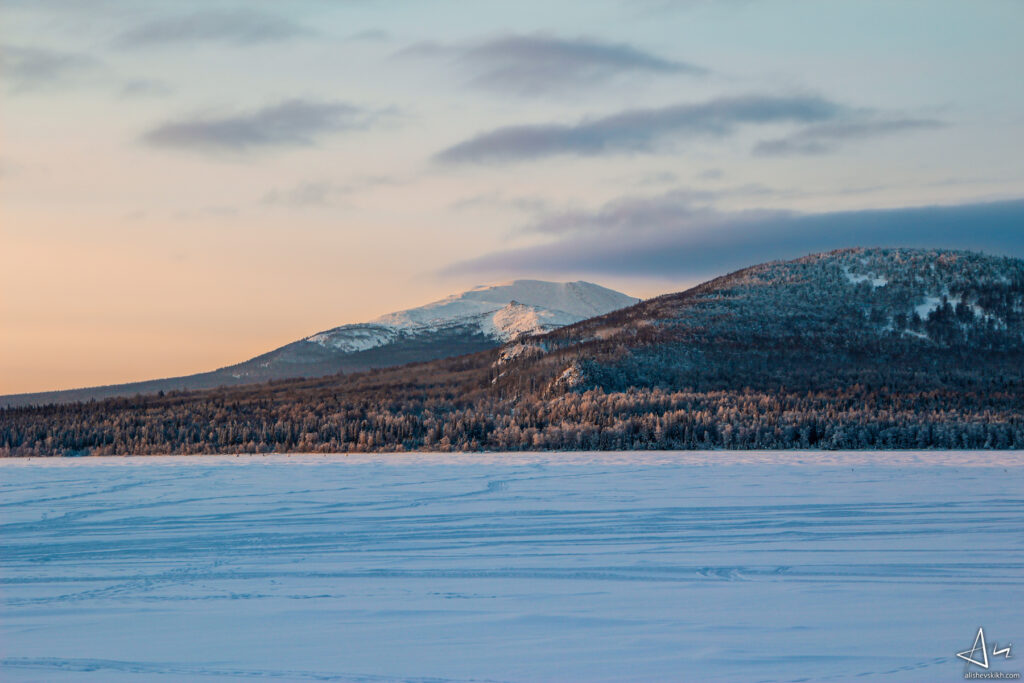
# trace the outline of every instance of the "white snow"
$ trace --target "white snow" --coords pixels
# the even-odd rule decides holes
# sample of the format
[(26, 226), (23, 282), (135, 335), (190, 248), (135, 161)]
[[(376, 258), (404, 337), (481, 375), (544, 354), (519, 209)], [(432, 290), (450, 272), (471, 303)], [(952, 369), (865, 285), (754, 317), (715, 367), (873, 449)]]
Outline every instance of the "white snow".
[(940, 297), (929, 296), (925, 298), (924, 303), (917, 305), (915, 308), (916, 313), (922, 320), (926, 320), (929, 314), (940, 307), (942, 302)]
[[(939, 681), (961, 679), (966, 668), (954, 653), (969, 649), (979, 626), (999, 644), (1022, 641), (1019, 607), (1024, 601), (1024, 454), (1001, 452), (746, 452), (104, 458), (0, 461), (0, 680), (15, 681), (179, 681), (248, 679), (354, 681), (590, 681), (715, 680)], [(1021, 670), (1016, 659), (992, 669)]]
[(516, 343), (504, 346), (501, 350), (498, 358), (495, 362), (495, 366), (499, 366), (509, 362), (521, 356), (528, 355), (532, 355), (542, 353), (545, 349), (542, 345), (534, 343)]
[(503, 341), (509, 341), (526, 334), (534, 334), (551, 330), (579, 321), (579, 316), (563, 311), (546, 309), (534, 306), (528, 306), (514, 301), (489, 316), (485, 316), (481, 322), (480, 329), (484, 334)]
[(559, 376), (553, 380), (555, 385), (561, 384), (570, 387), (577, 387), (582, 383), (583, 377), (582, 372), (579, 365), (575, 362), (567, 366)]
[(579, 320), (591, 317), (634, 304), (639, 300), (587, 282), (558, 283), (533, 280), (517, 280), (512, 282), (493, 286), (479, 286), (473, 289), (424, 306), (381, 316), (372, 322), (400, 328), (413, 328), (446, 324), (453, 320), (498, 311), (514, 301), (526, 306), (559, 311), (574, 316)]
[[(922, 304), (916, 305), (915, 310), (922, 320), (927, 320), (930, 313), (938, 309), (942, 306), (942, 297), (936, 296), (927, 296)], [(998, 327), (1005, 328), (1006, 324), (1002, 318), (988, 313), (981, 307), (973, 302), (968, 302), (967, 304), (974, 315), (978, 319), (986, 322), (991, 319)], [(946, 294), (945, 296), (951, 307), (955, 309), (963, 300), (960, 296), (953, 296)]]
[(356, 352), (385, 345), (403, 336), (420, 336), (459, 326), (470, 326), (498, 341), (508, 341), (524, 334), (539, 333), (634, 304), (638, 299), (586, 282), (557, 283), (534, 280), (517, 280), (512, 282), (493, 286), (481, 286), (420, 307), (387, 314), (365, 324), (346, 325), (310, 336), (306, 340), (346, 352)]
[(884, 277), (873, 274), (855, 274), (851, 273), (848, 267), (843, 267), (844, 274), (849, 282), (853, 284), (858, 284), (862, 282), (870, 282), (874, 288), (885, 286), (888, 284), (888, 279)]
[(398, 336), (398, 332), (393, 329), (379, 325), (367, 325), (357, 324), (343, 326), (308, 337), (307, 341), (315, 342), (327, 347), (350, 353), (375, 348), (394, 341)]

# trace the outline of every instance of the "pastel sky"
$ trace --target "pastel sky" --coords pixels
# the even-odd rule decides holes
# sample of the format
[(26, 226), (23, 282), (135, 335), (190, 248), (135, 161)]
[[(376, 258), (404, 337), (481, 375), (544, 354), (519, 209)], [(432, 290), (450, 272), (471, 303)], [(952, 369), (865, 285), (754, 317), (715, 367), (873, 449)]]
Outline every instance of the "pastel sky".
[(523, 277), (590, 280), (639, 296), (660, 294), (745, 265), (843, 246), (948, 246), (1024, 256), (1024, 3), (1014, 0), (617, 0), (488, 2), (397, 0), (3, 0), (0, 11), (0, 393), (60, 389), (194, 373), (234, 363), (326, 328), (421, 304), (476, 285)]

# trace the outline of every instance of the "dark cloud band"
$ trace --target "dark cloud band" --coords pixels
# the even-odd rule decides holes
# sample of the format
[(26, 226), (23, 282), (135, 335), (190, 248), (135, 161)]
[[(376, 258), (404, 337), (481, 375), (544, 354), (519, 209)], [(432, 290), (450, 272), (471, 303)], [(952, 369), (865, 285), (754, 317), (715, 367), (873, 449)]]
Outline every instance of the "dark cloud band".
[(931, 119), (898, 118), (890, 119), (841, 122), (836, 122), (810, 126), (791, 135), (773, 140), (763, 141), (753, 148), (755, 154), (765, 156), (809, 154), (821, 154), (831, 151), (842, 142), (921, 129), (937, 128), (945, 126), (943, 122)]
[(596, 119), (586, 119), (575, 124), (554, 123), (500, 127), (477, 135), (436, 153), (434, 161), (447, 164), (498, 163), (537, 159), (558, 155), (594, 156), (603, 154), (652, 152), (668, 147), (681, 138), (712, 138), (733, 135), (740, 127), (767, 124), (792, 124), (800, 127), (788, 136), (759, 143), (753, 151), (760, 155), (811, 154), (831, 151), (843, 142), (914, 130), (942, 127), (943, 122), (931, 119), (896, 118), (874, 111), (848, 107), (817, 96), (788, 96), (749, 95), (720, 98), (699, 104), (680, 104), (657, 108), (628, 110)]
[(545, 124), (504, 127), (480, 134), (439, 152), (434, 160), (444, 163), (473, 163), (504, 162), (538, 158), (561, 154), (592, 155), (613, 152), (635, 152), (651, 150), (656, 143), (669, 136), (708, 136), (719, 137), (733, 133), (741, 125), (785, 122), (806, 124), (834, 120), (849, 111), (845, 107), (817, 96), (743, 96), (721, 98), (698, 104), (681, 104), (658, 108), (628, 110), (612, 115), (568, 125), (558, 124)]
[(85, 55), (41, 48), (11, 45), (1, 45), (0, 50), (0, 78), (8, 82), (14, 90), (30, 90), (41, 87), (63, 83), (70, 77), (98, 67), (98, 61)]
[(469, 83), (475, 87), (520, 95), (545, 95), (599, 84), (621, 75), (663, 74), (704, 75), (708, 70), (694, 64), (665, 58), (626, 43), (615, 43), (585, 38), (567, 39), (542, 34), (526, 35), (512, 35), (500, 36), (472, 44), (452, 45), (422, 43), (403, 50), (398, 56), (411, 57), (446, 57), (471, 76)]
[(210, 151), (242, 152), (257, 148), (310, 145), (326, 134), (344, 130), (365, 127), (375, 119), (377, 115), (349, 104), (340, 102), (321, 102), (302, 100), (290, 100), (248, 113), (221, 117), (198, 118), (168, 122), (154, 128), (143, 135), (143, 141), (154, 146)]
[(309, 34), (308, 30), (283, 17), (250, 10), (241, 9), (233, 11), (208, 11), (179, 16), (159, 18), (139, 25), (121, 34), (115, 42), (120, 46), (133, 48), (185, 43), (224, 43), (242, 45), (282, 41)]
[(589, 231), (583, 216), (576, 216), (576, 229), (545, 245), (495, 253), (449, 266), (444, 273), (529, 274), (566, 276), (570, 274), (687, 277), (710, 276), (768, 260), (795, 257), (808, 253), (852, 246), (964, 248), (1024, 256), (1024, 200), (956, 205), (809, 214), (774, 211), (724, 213), (707, 210), (671, 215), (679, 209), (678, 199), (668, 198), (660, 214), (654, 201), (639, 208), (633, 224), (624, 208), (618, 215), (597, 211), (592, 217), (594, 225)]

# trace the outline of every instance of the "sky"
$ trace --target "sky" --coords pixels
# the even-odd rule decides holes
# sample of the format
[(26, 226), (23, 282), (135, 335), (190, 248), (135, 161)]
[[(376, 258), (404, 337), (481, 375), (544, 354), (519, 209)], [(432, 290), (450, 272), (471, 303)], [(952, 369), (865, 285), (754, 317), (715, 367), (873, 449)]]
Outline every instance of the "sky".
[(758, 262), (847, 246), (935, 246), (1024, 256), (1024, 94), (1019, 75), (1024, 59), (1024, 3), (1017, 0), (620, 0), (481, 2), (415, 0), (3, 0), (0, 17), (0, 393), (43, 391), (188, 374), (230, 365), (318, 331), (419, 305), (477, 285), (523, 278), (592, 281), (642, 298), (686, 288), (702, 280)]

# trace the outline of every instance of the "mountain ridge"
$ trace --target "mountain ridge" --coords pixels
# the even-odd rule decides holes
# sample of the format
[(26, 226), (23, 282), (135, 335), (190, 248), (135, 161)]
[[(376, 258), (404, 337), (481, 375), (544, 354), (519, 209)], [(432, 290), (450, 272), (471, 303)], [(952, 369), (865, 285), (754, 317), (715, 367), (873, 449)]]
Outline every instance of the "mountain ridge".
[[(516, 356), (516, 363), (567, 363), (563, 371), (576, 378), (574, 387), (622, 388), (631, 384), (668, 387), (734, 385), (740, 378), (780, 386), (806, 377), (815, 367), (835, 365), (807, 343), (812, 341), (831, 354), (840, 353), (867, 369), (872, 354), (913, 366), (922, 349), (945, 355), (1018, 352), (1024, 348), (1024, 260), (955, 250), (846, 248), (786, 261), (774, 261), (745, 268), (713, 279), (688, 290), (648, 299), (634, 306), (556, 330), (526, 348), (501, 353)], [(630, 350), (628, 354), (608, 350), (617, 346)], [(515, 374), (515, 368), (505, 367), (501, 375)]]
[(72, 402), (173, 391), (199, 390), (302, 377), (317, 377), (437, 359), (492, 348), (520, 335), (545, 332), (592, 315), (635, 303), (638, 299), (589, 282), (550, 282), (538, 280), (516, 280), (495, 285), (481, 285), (423, 306), (382, 315), (366, 323), (347, 324), (318, 332), (245, 361), (204, 373), (121, 384), (0, 396), (0, 407)]
[(46, 454), (505, 450), (859, 448), (1024, 448), (1024, 259), (955, 251), (857, 248), (750, 266), (682, 292), (668, 294), (538, 335), (521, 337), (497, 348), (419, 364), (350, 375), (169, 396), (0, 412), (0, 450), (11, 455)]

